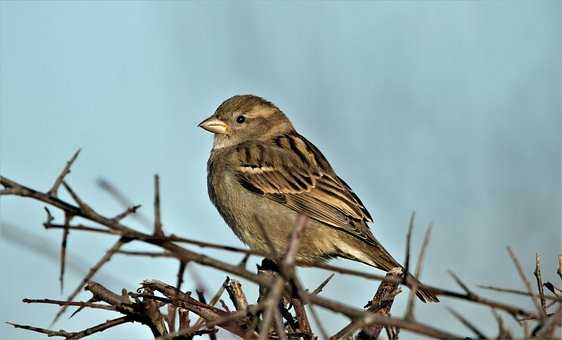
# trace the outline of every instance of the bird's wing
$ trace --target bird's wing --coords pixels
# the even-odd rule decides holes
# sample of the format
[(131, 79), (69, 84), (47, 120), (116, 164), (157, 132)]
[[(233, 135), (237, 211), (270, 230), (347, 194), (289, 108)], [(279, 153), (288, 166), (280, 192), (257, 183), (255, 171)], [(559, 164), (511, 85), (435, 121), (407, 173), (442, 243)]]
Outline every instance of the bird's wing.
[(373, 236), (366, 223), (372, 221), (372, 217), (359, 199), (347, 184), (337, 176), (325, 158), (315, 146), (297, 133), (293, 133), (277, 137), (271, 143), (255, 142), (243, 143), (236, 148), (238, 163), (234, 170), (241, 185), (248, 190), (280, 203), (297, 212), (336, 228), (340, 229), (362, 239), (373, 240)]

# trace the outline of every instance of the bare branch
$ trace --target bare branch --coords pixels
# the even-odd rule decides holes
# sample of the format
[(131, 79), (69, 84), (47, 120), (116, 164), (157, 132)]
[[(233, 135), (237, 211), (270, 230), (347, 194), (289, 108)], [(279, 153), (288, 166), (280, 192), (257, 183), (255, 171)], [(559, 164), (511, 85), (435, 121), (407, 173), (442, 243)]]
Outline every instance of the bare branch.
[(127, 323), (132, 321), (128, 316), (124, 316), (119, 318), (108, 320), (103, 323), (97, 325), (78, 332), (67, 332), (62, 330), (54, 331), (42, 328), (25, 325), (7, 322), (16, 328), (19, 328), (45, 334), (50, 337), (54, 336), (58, 336), (63, 337), (67, 339), (79, 339), (105, 330), (122, 324)]
[(363, 328), (373, 324), (380, 324), (386, 326), (398, 327), (407, 330), (420, 334), (440, 339), (457, 339), (462, 337), (447, 332), (439, 330), (433, 327), (417, 322), (383, 316), (370, 313), (365, 313), (361, 310), (351, 307), (336, 301), (324, 298), (318, 295), (309, 295), (310, 302), (338, 313), (341, 313), (355, 320), (355, 319), (360, 320), (360, 327)]
[[(99, 178), (96, 182), (101, 189), (105, 191), (117, 201), (123, 208), (127, 209), (134, 205), (120, 190), (107, 179)], [(148, 229), (153, 227), (153, 225), (145, 215), (138, 211), (131, 216), (144, 226), (144, 227)]]
[(88, 302), (71, 301), (67, 301), (48, 299), (32, 299), (26, 298), (21, 301), (25, 303), (51, 304), (61, 306), (71, 306), (86, 307), (96, 309), (101, 309), (113, 311), (118, 311), (114, 306)]
[[(540, 307), (540, 311), (541, 318), (545, 318), (547, 314), (545, 297), (544, 293), (544, 289), (541, 271), (541, 263), (540, 265), (541, 260), (540, 256), (537, 252), (536, 257), (536, 265), (534, 273), (535, 278), (536, 278), (539, 295)], [(534, 299), (533, 295), (531, 298)]]
[(167, 313), (166, 322), (168, 326), (168, 329), (170, 333), (174, 333), (175, 331), (175, 324), (177, 307), (172, 304), (168, 304), (167, 307)]
[(542, 310), (540, 305), (538, 301), (534, 298), (535, 294), (533, 292), (531, 285), (524, 272), (521, 264), (512, 250), (511, 247), (507, 247), (508, 252), (514, 263), (518, 272), (518, 273), (526, 288), (530, 297), (534, 304), (540, 316), (541, 314), (542, 316)]
[(235, 280), (230, 280), (232, 279), (228, 278), (225, 288), (234, 306), (238, 311), (247, 309), (248, 305), (247, 299), (240, 282)]
[(448, 311), (466, 327), (472, 331), (476, 336), (479, 339), (488, 339), (488, 337), (483, 334), (480, 330), (469, 321), (465, 318), (459, 313), (452, 308), (448, 307), (446, 307)]
[(66, 259), (67, 248), (67, 244), (69, 233), (68, 226), (72, 217), (69, 213), (65, 213), (63, 235), (61, 243), (60, 260), (60, 267), (59, 276), (60, 290), (61, 294), (63, 292), (64, 284), (64, 279)]
[[(305, 307), (301, 298), (291, 298), (291, 302), (295, 311), (295, 315), (297, 320), (297, 331), (308, 335), (312, 335), (312, 331), (308, 317), (306, 313)], [(321, 332), (325, 332), (321, 324), (319, 324), (319, 329), (324, 339), (327, 337)], [(314, 317), (317, 323), (321, 320), (315, 315)], [(315, 314), (315, 312), (311, 308), (311, 312)], [(309, 307), (312, 305), (308, 305)]]
[(288, 338), (285, 332), (283, 323), (281, 315), (279, 311), (280, 310), (274, 309), (274, 313), (273, 315), (275, 323), (277, 337), (281, 340), (288, 340)]
[[(415, 277), (419, 280), (420, 278), (426, 251), (431, 235), (432, 225), (430, 224), (427, 229), (424, 238), (418, 258), (415, 275)], [(414, 316), (415, 298), (418, 287), (417, 281), (413, 280), (409, 295), (408, 302), (405, 314), (405, 320), (414, 320)], [(405, 272), (404, 277), (408, 275), (408, 272)]]
[[(171, 303), (180, 308), (186, 309), (209, 321), (217, 321), (230, 314), (229, 313), (200, 302), (194, 299), (189, 295), (175, 289), (176, 288), (156, 280), (146, 280), (142, 283), (143, 287), (152, 289), (161, 293), (168, 298)], [(241, 337), (243, 337), (246, 331), (240, 327), (236, 322), (223, 322), (221, 327), (230, 332)], [(168, 337), (172, 335), (174, 334), (168, 334)]]
[(178, 272), (176, 276), (177, 278), (176, 288), (179, 290), (180, 290), (183, 283), (183, 279), (185, 271), (187, 264), (187, 262), (185, 261), (180, 260), (179, 263)]
[(126, 210), (112, 218), (114, 220), (118, 222), (122, 220), (128, 216), (132, 214), (135, 214), (137, 211), (141, 206), (142, 205), (133, 205), (135, 206), (128, 207)]
[(58, 195), (58, 190), (61, 184), (63, 183), (64, 179), (71, 171), (70, 169), (72, 165), (77, 158), (81, 150), (80, 147), (73, 155), (69, 161), (68, 161), (51, 188), (47, 193), (48, 195), (57, 197), (56, 196)]
[[(246, 259), (249, 255), (272, 256), (255, 251), (181, 238), (173, 235), (159, 235), (157, 225), (161, 223), (159, 208), (159, 186), (155, 177), (155, 205), (154, 234), (141, 233), (121, 223), (121, 218), (110, 218), (100, 215), (79, 198), (66, 183), (62, 182), (78, 206), (26, 187), (0, 176), (0, 184), (6, 188), (1, 194), (17, 195), (31, 198), (59, 208), (69, 216), (78, 216), (100, 225), (104, 228), (64, 224), (55, 226), (50, 218), (46, 223), (46, 227), (118, 235), (123, 243), (134, 240), (162, 248), (162, 252), (120, 251), (121, 246), (107, 252), (104, 257), (111, 253), (105, 261), (100, 260), (90, 271), (95, 269), (93, 274), (116, 253), (141, 256), (172, 257), (186, 264), (191, 262), (236, 275), (270, 289), (263, 302), (257, 305), (248, 305), (248, 301), (234, 303), (237, 311), (231, 312), (226, 308), (222, 309), (212, 306), (220, 300), (220, 294), (209, 305), (194, 299), (171, 286), (155, 281), (144, 281), (142, 294), (130, 294), (136, 302), (129, 301), (126, 292), (122, 295), (106, 293), (94, 284), (88, 284), (95, 298), (110, 304), (115, 310), (149, 326), (156, 336), (161, 336), (168, 328), (173, 333), (170, 318), (175, 317), (175, 310), (179, 313), (180, 325), (179, 332), (189, 330), (187, 334), (192, 335), (214, 333), (214, 330), (199, 331), (197, 328), (218, 326), (238, 336), (258, 337), (255, 331), (258, 319), (254, 314), (264, 309), (264, 317), (260, 327), (260, 336), (278, 338), (313, 337), (303, 305), (308, 305), (322, 333), (322, 326), (313, 308), (319, 306), (350, 317), (357, 328), (378, 329), (386, 328), (392, 337), (396, 336), (392, 331), (394, 326), (420, 334), (440, 338), (452, 338), (452, 334), (412, 320), (392, 318), (388, 315), (373, 315), (339, 302), (317, 295), (325, 283), (311, 293), (303, 288), (294, 270), (297, 259), (299, 235), (304, 227), (304, 221), (299, 232), (299, 222), (295, 227), (284, 257), (273, 257), (279, 262), (280, 276), (268, 277), (247, 271), (245, 265), (227, 263), (218, 259), (180, 247), (181, 242), (199, 246), (243, 253)], [(537, 320), (536, 315), (521, 308), (481, 297), (473, 292), (453, 274), (455, 279), (463, 289), (465, 294), (428, 286), (438, 295), (468, 301), (501, 309), (514, 316)], [(382, 276), (326, 265), (320, 265), (316, 267), (368, 279), (380, 280)], [(189, 328), (187, 314), (188, 309), (206, 320)], [(284, 304), (286, 300), (282, 295), (291, 293), (290, 300), (299, 321), (298, 325)], [(421, 249), (416, 276), (420, 275), (426, 244)], [(380, 303), (392, 301), (398, 289), (387, 293)], [(166, 305), (169, 309), (165, 321), (158, 309)], [(78, 307), (103, 305), (91, 300)], [(63, 307), (80, 303), (61, 301)], [(153, 290), (166, 297), (153, 296)], [(283, 317), (287, 319), (287, 325), (283, 325)], [(412, 216), (410, 229), (414, 226)], [(276, 331), (270, 334), (272, 327)], [(551, 284), (554, 293), (556, 288)], [(532, 290), (528, 295), (533, 296)], [(136, 309), (140, 305), (143, 309)]]
[(160, 199), (160, 181), (159, 177), (156, 173), (154, 176), (154, 230), (153, 234), (157, 237), (161, 237), (165, 235), (164, 234), (162, 228), (161, 216)]
[[(399, 291), (398, 285), (400, 282), (404, 273), (403, 269), (399, 267), (396, 267), (387, 272), (386, 276), (379, 286), (373, 298), (367, 305), (367, 312), (370, 313), (390, 317), (390, 311), (395, 297)], [(356, 320), (345, 327), (333, 336), (330, 338), (337, 339), (341, 339), (351, 335), (363, 326), (363, 322), (360, 320)], [(377, 339), (385, 325), (375, 324), (364, 328), (358, 338), (365, 339)]]
[(146, 251), (134, 251), (124, 250), (120, 250), (114, 253), (117, 254), (132, 256), (138, 256), (154, 258), (175, 258), (173, 255), (168, 252)]
[(481, 296), (473, 292), (462, 282), (458, 276), (451, 271), (449, 273), (460, 287), (465, 291), (465, 294), (456, 294), (452, 292), (448, 292), (446, 296), (456, 297), (463, 300), (470, 301), (491, 307), (491, 308), (503, 310), (508, 313), (514, 317), (519, 316), (517, 315), (532, 318), (536, 318), (537, 316), (531, 312), (525, 310), (525, 309), (515, 306), (496, 301), (481, 297)]
[[(89, 271), (72, 293), (68, 296), (67, 301), (72, 301), (78, 294), (82, 288), (97, 272), (104, 264), (108, 262), (115, 253), (119, 250), (121, 246), (125, 244), (127, 241), (121, 238), (104, 254), (104, 255)], [(58, 312), (55, 317), (52, 323), (55, 323), (59, 318), (65, 311), (67, 306), (63, 306)]]
[(476, 294), (471, 291), (461, 280), (454, 272), (450, 271), (448, 271), (448, 272), (453, 278), (458, 285), (465, 291), (468, 296), (475, 296)]
[(503, 320), (497, 311), (493, 308), (492, 307), (492, 312), (497, 322), (498, 328), (498, 339), (513, 339), (513, 337), (509, 331), (505, 327), (504, 321)]
[(80, 199), (80, 198), (67, 183), (63, 181), (63, 185), (68, 192), (76, 203), (77, 203), (80, 209), (87, 214), (91, 215), (96, 214), (97, 216), (97, 214), (90, 206)]
[(335, 275), (335, 273), (332, 273), (316, 288), (312, 291), (311, 295), (316, 295), (322, 292), (323, 289)]
[(562, 254), (561, 252), (558, 256), (558, 267), (557, 272), (558, 276), (562, 279)]
[(537, 339), (549, 339), (554, 338), (554, 333), (556, 328), (562, 326), (562, 307), (559, 306), (557, 311), (553, 315), (549, 316), (543, 324), (534, 332)]
[[(405, 273), (408, 273), (410, 269), (410, 265), (411, 241), (412, 230), (413, 230), (415, 218), (415, 211), (412, 211), (412, 213), (410, 217), (408, 229), (406, 236), (406, 245), (405, 266)], [(404, 279), (405, 281), (405, 277), (404, 275)]]
[[(518, 295), (529, 296), (529, 293), (526, 291), (515, 289), (499, 287), (484, 285), (476, 285), (480, 288), (493, 291), (512, 294)], [(544, 297), (549, 300), (557, 300), (559, 299), (555, 296), (545, 294)], [(532, 296), (539, 299), (539, 295), (535, 294)]]

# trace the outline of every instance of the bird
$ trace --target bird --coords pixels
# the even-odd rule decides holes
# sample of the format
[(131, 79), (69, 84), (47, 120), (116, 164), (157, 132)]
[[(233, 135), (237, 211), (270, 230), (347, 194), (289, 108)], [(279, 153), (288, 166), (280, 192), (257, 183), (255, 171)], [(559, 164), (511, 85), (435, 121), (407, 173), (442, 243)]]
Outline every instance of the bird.
[[(214, 134), (213, 146), (207, 164), (207, 184), (209, 198), (227, 224), (241, 241), (254, 250), (266, 253), (282, 254), (287, 246), (298, 215), (305, 215), (308, 221), (301, 237), (296, 259), (299, 266), (311, 266), (339, 257), (359, 262), (386, 271), (401, 266), (375, 237), (368, 225), (374, 219), (348, 184), (338, 176), (328, 161), (318, 148), (298, 132), (283, 111), (271, 102), (259, 96), (248, 94), (234, 96), (222, 102), (211, 116), (201, 122), (198, 126)], [(406, 283), (411, 289), (415, 284), (417, 297), (424, 302), (439, 302), (438, 298), (432, 290), (422, 284), (411, 273), (406, 273)]]

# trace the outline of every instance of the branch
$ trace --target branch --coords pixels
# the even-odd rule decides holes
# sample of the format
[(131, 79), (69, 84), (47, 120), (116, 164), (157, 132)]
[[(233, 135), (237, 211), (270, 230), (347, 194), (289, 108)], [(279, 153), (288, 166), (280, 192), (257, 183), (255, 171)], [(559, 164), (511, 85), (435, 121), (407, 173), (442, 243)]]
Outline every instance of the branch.
[[(103, 257), (92, 267), (90, 269), (86, 275), (72, 293), (68, 296), (67, 301), (71, 301), (77, 296), (80, 291), (84, 286), (98, 271), (105, 263), (109, 262), (111, 258), (120, 248), (123, 245), (127, 242), (125, 239), (121, 238), (108, 250), (107, 250)], [(55, 323), (66, 310), (67, 306), (62, 306), (51, 323)]]
[[(424, 238), (421, 248), (416, 268), (415, 277), (419, 280), (420, 278), (426, 251), (431, 235), (432, 225), (430, 224), (427, 229)], [(415, 298), (418, 287), (418, 284), (416, 280), (412, 280), (412, 284), (408, 298), (408, 302), (405, 314), (405, 320), (414, 320), (414, 314)], [(408, 274), (407, 270), (403, 275), (404, 279)]]
[[(544, 289), (541, 271), (541, 267), (540, 263), (541, 259), (539, 254), (537, 252), (536, 257), (536, 265), (534, 273), (535, 278), (536, 278), (539, 295), (540, 307), (540, 311), (541, 319), (545, 318), (547, 314), (545, 297), (544, 293)], [(534, 299), (534, 296), (530, 298)]]
[(40, 333), (45, 334), (50, 337), (54, 336), (58, 336), (63, 337), (67, 339), (79, 339), (105, 330), (125, 323), (132, 322), (132, 320), (128, 316), (124, 316), (119, 318), (108, 320), (103, 323), (97, 325), (77, 332), (67, 332), (63, 330), (54, 331), (47, 329), (25, 325), (18, 324), (9, 322), (6, 323), (13, 326), (16, 328), (24, 329)]
[(160, 201), (160, 180), (157, 174), (154, 177), (154, 230), (153, 234), (157, 237), (163, 237), (164, 235), (162, 228), (161, 216)]
[(511, 247), (507, 247), (508, 252), (514, 263), (518, 272), (518, 273), (526, 288), (530, 297), (534, 304), (540, 316), (541, 314), (542, 316), (542, 310), (537, 299), (534, 298), (534, 294), (531, 285), (524, 272), (521, 264), (512, 250)]
[(463, 300), (469, 301), (488, 306), (495, 309), (500, 309), (508, 313), (514, 317), (521, 316), (536, 319), (537, 317), (536, 315), (522, 308), (499, 302), (482, 297), (472, 291), (462, 282), (458, 276), (451, 271), (448, 272), (453, 278), (458, 285), (465, 291), (465, 294), (461, 294), (457, 293), (446, 296), (453, 296)]
[(465, 326), (469, 329), (475, 334), (478, 339), (488, 339), (488, 337), (483, 334), (478, 328), (471, 323), (459, 313), (452, 308), (448, 307), (446, 307), (449, 312)]
[(47, 193), (48, 195), (56, 197), (58, 194), (58, 190), (61, 184), (63, 183), (64, 179), (71, 171), (70, 169), (72, 165), (77, 158), (81, 150), (80, 147), (73, 155), (69, 161), (68, 160), (65, 166), (55, 181), (53, 185), (49, 190)]
[(102, 304), (88, 302), (68, 301), (57, 300), (47, 299), (32, 299), (26, 298), (21, 301), (27, 303), (50, 304), (62, 306), (77, 306), (82, 308), (85, 307), (96, 309), (101, 309), (113, 311), (118, 311), (114, 306)]
[[(383, 316), (390, 316), (390, 311), (395, 297), (400, 291), (398, 285), (401, 280), (404, 273), (402, 268), (396, 267), (387, 272), (386, 276), (379, 286), (372, 300), (369, 302), (367, 312)], [(330, 338), (335, 339), (340, 339), (351, 335), (362, 326), (362, 320), (358, 320), (349, 324), (333, 336)], [(363, 329), (358, 337), (362, 339), (377, 339), (383, 328), (383, 325), (377, 324)]]

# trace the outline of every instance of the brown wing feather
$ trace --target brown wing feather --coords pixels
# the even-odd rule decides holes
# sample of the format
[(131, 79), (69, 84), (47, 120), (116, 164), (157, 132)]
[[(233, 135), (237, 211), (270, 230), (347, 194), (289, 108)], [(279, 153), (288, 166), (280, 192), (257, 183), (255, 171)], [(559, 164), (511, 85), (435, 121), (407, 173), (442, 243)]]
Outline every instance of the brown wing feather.
[(237, 154), (240, 164), (235, 170), (241, 183), (245, 188), (282, 204), (297, 212), (301, 213), (326, 224), (345, 231), (366, 240), (373, 240), (373, 236), (366, 223), (372, 221), (370, 214), (359, 199), (345, 182), (336, 176), (330, 165), (318, 149), (303, 137), (294, 133), (287, 135), (279, 136), (270, 144), (260, 142), (244, 143), (237, 148)]

